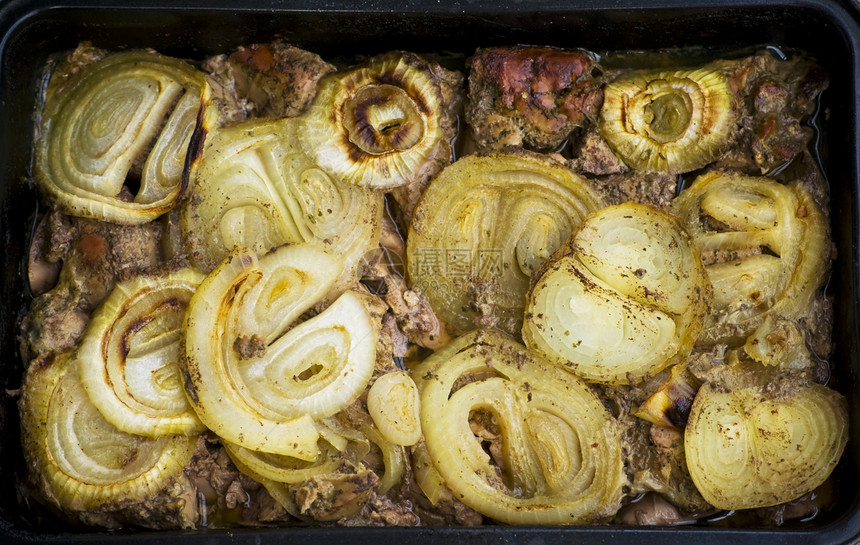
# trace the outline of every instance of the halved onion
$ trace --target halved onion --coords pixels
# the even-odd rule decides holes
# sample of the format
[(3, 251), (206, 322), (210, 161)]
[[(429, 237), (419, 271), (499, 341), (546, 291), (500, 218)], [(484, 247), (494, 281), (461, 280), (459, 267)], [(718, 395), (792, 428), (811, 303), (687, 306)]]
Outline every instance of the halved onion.
[(189, 300), (204, 276), (192, 269), (184, 269), (164, 276), (140, 276), (117, 284), (113, 291), (93, 315), (74, 358), (83, 386), (92, 402), (110, 423), (123, 432), (154, 437), (162, 435), (200, 433), (204, 428), (184, 395), (178, 363), (181, 326)]
[[(67, 214), (124, 224), (145, 223), (163, 214), (173, 206), (184, 188), (182, 176), (186, 153), (200, 105), (202, 74), (184, 61), (148, 52), (116, 53), (84, 67), (62, 90), (49, 96), (42, 113), (39, 138), (36, 145), (35, 176), (41, 188)], [(132, 166), (143, 153), (147, 153), (140, 178), (140, 189), (131, 201), (123, 194), (128, 190), (127, 177)]]
[(543, 156), (523, 152), (518, 154), (467, 155), (446, 168), (428, 187), (417, 206), (407, 239), (407, 265), (412, 288), (424, 294), (439, 317), (456, 331), (469, 331), (488, 318), (497, 327), (512, 334), (519, 333), (530, 276), (569, 236), (587, 214), (603, 206), (602, 200), (588, 185), (586, 181), (561, 164)]
[(370, 60), (368, 64), (345, 73), (332, 74), (321, 80), (317, 96), (300, 121), (299, 138), (306, 153), (328, 174), (347, 183), (375, 189), (390, 189), (421, 181), (452, 160), (451, 140), (456, 132), (458, 100), (452, 100), (449, 80), (460, 81), (452, 73), (411, 53), (393, 52)]
[[(479, 330), (464, 335), (420, 364), (411, 372), (421, 393), (421, 419), (427, 452), (434, 469), (458, 499), (475, 510), (498, 521), (513, 524), (578, 524), (604, 519), (617, 511), (625, 482), (619, 433), (615, 421), (587, 385), (576, 377), (559, 369), (505, 335), (489, 330)], [(501, 453), (495, 464), (471, 426), (476, 412), (490, 413), (499, 435)]]
[(711, 289), (699, 255), (689, 236), (673, 216), (654, 207), (632, 203), (603, 208), (586, 218), (568, 243), (536, 279), (529, 294), (522, 334), (526, 344), (557, 364), (590, 381), (624, 384), (654, 374), (689, 355), (708, 312)]
[(363, 256), (377, 247), (384, 208), (384, 195), (345, 183), (327, 174), (315, 164), (312, 158), (302, 152), (298, 143), (298, 125), (295, 119), (256, 120), (225, 128), (219, 127), (217, 108), (206, 97), (203, 124), (194, 138), (204, 140), (202, 154), (193, 164), (190, 174), (190, 196), (183, 206), (181, 223), (183, 235), (188, 243), (193, 264), (204, 270), (212, 270), (234, 247), (246, 247), (259, 254), (286, 243), (316, 243), (345, 262), (343, 277), (339, 283), (342, 287), (354, 281)]
[(685, 450), (688, 469), (695, 485), (708, 502), (721, 509), (742, 509), (769, 506), (793, 500), (821, 485), (830, 474), (841, 456), (848, 438), (847, 407), (845, 399), (834, 391), (818, 384), (788, 388), (777, 394), (781, 388), (750, 386), (728, 389), (706, 384), (698, 391), (685, 432)]
[(606, 86), (600, 120), (600, 132), (613, 149), (629, 167), (648, 172), (685, 172), (699, 168), (714, 160), (725, 148), (736, 129), (738, 114), (737, 98), (732, 93), (727, 76), (721, 72), (719, 63), (694, 70), (651, 72), (634, 72), (620, 77)]
[[(799, 183), (785, 185), (765, 177), (753, 177), (718, 171), (713, 171), (698, 177), (671, 205), (703, 253), (728, 252), (740, 256), (729, 260), (714, 260), (706, 268), (715, 292), (713, 309), (699, 340), (701, 344), (731, 343), (740, 345), (761, 324), (766, 315), (786, 319), (797, 319), (807, 309), (826, 278), (831, 256), (827, 221), (807, 190)], [(715, 228), (709, 218), (722, 227)]]
[(150, 438), (122, 432), (109, 423), (92, 403), (83, 388), (74, 365), (70, 363), (69, 353), (59, 353), (50, 360), (39, 360), (32, 363), (25, 378), (20, 402), (24, 451), (29, 467), (48, 500), (61, 509), (67, 511), (110, 510), (145, 502), (166, 488), (173, 479), (179, 478), (194, 453), (196, 436), (165, 436)]
[(312, 461), (319, 456), (318, 431), (314, 419), (332, 415), (353, 402), (365, 388), (374, 368), (377, 337), (381, 324), (371, 308), (369, 296), (346, 291), (323, 312), (287, 330), (297, 318), (327, 294), (343, 268), (338, 260), (312, 244), (281, 247), (260, 258), (248, 250), (236, 250), (204, 280), (191, 300), (184, 324), (186, 336), (181, 362), (187, 394), (203, 423), (224, 439), (245, 448)]

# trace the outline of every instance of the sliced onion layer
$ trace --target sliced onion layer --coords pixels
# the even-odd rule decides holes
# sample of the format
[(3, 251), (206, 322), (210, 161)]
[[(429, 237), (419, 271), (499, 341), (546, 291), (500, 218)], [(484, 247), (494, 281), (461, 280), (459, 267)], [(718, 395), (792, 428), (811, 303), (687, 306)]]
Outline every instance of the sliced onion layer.
[(353, 402), (365, 388), (374, 368), (379, 322), (364, 294), (345, 292), (323, 312), (289, 329), (297, 318), (327, 294), (343, 268), (338, 260), (312, 244), (281, 247), (260, 258), (248, 250), (235, 251), (206, 278), (190, 302), (184, 326), (186, 335), (182, 364), (187, 394), (199, 416), (207, 427), (226, 440), (246, 448), (311, 461), (319, 457), (318, 432), (314, 419), (332, 415)]
[(721, 72), (719, 65), (711, 65), (696, 70), (652, 72), (636, 72), (624, 75), (607, 85), (600, 117), (600, 131), (609, 144), (629, 167), (648, 172), (686, 172), (702, 167), (718, 157), (726, 147), (737, 127), (737, 99), (732, 92), (726, 75)]
[(658, 372), (689, 354), (707, 316), (711, 289), (699, 255), (689, 236), (672, 215), (650, 206), (628, 203), (602, 209), (586, 218), (569, 242), (537, 278), (529, 295), (522, 335), (525, 343), (559, 365), (590, 381), (624, 384)]
[[(625, 481), (619, 433), (614, 420), (586, 384), (574, 376), (559, 369), (508, 337), (490, 330), (478, 330), (461, 337), (423, 362), (411, 372), (421, 393), (421, 417), (426, 449), (434, 470), (459, 500), (482, 514), (508, 524), (579, 524), (603, 519), (617, 512)], [(493, 430), (483, 430), (498, 434), (496, 455), (492, 456), (484, 449), (484, 440), (473, 428), (477, 412), (491, 415)]]
[(848, 438), (847, 403), (839, 394), (819, 384), (797, 387), (776, 396), (761, 387), (751, 386), (726, 390), (706, 383), (697, 394), (685, 432), (685, 450), (688, 469), (695, 485), (708, 502), (721, 509), (743, 509), (769, 506), (793, 500), (815, 489), (825, 481), (839, 460)]
[(160, 435), (200, 433), (204, 428), (187, 401), (182, 385), (178, 363), (181, 326), (189, 300), (204, 276), (191, 269), (185, 269), (163, 276), (141, 276), (119, 283), (92, 317), (74, 359), (84, 387), (92, 402), (110, 423), (124, 432), (155, 437)]
[(300, 141), (305, 152), (328, 174), (347, 183), (375, 189), (390, 189), (421, 181), (452, 160), (451, 140), (456, 132), (456, 105), (460, 100), (452, 100), (449, 79), (458, 79), (439, 66), (410, 53), (396, 52), (373, 58), (368, 64), (345, 73), (332, 74), (322, 80), (316, 97), (300, 122)]
[(421, 438), (420, 415), (420, 403), (417, 389), (413, 381), (407, 373), (400, 371), (384, 374), (377, 379), (368, 391), (367, 401), (368, 411), (381, 434), (385, 439), (397, 445), (410, 446), (418, 442)]
[[(68, 214), (124, 224), (136, 224), (148, 222), (171, 209), (183, 190), (183, 170), (186, 153), (200, 105), (202, 74), (183, 61), (148, 52), (116, 53), (84, 67), (62, 90), (50, 96), (42, 113), (40, 135), (36, 147), (35, 176), (43, 190)], [(128, 191), (127, 178), (133, 165), (146, 152), (137, 193), (131, 200), (123, 194)]]
[[(701, 344), (729, 343), (740, 344), (760, 325), (766, 316), (791, 320), (799, 318), (810, 305), (827, 276), (831, 255), (827, 221), (807, 190), (799, 183), (784, 185), (772, 179), (715, 171), (701, 176), (672, 203), (672, 209), (680, 218), (702, 253), (716, 256), (706, 268), (715, 292), (713, 309), (699, 340)], [(721, 252), (736, 257), (720, 259)]]
[(583, 179), (559, 163), (537, 154), (520, 153), (465, 156), (444, 170), (429, 186), (417, 206), (407, 239), (407, 265), (412, 287), (426, 296), (436, 314), (455, 331), (469, 331), (490, 319), (495, 327), (516, 335), (522, 326), (523, 310), (530, 277), (570, 235), (586, 215), (602, 206), (602, 201)]
[(236, 247), (246, 247), (260, 254), (285, 243), (316, 243), (345, 262), (341, 286), (353, 283), (363, 256), (377, 247), (384, 208), (383, 195), (344, 182), (326, 173), (298, 145), (298, 125), (295, 119), (255, 120), (225, 128), (218, 127), (217, 107), (207, 100), (203, 126), (195, 137), (204, 141), (202, 154), (191, 169), (190, 196), (183, 206), (181, 224), (184, 239), (188, 242), (193, 264), (204, 270), (211, 270)]
[(165, 436), (150, 438), (122, 432), (109, 423), (91, 402), (67, 353), (61, 353), (50, 361), (37, 361), (31, 365), (24, 382), (21, 401), (22, 433), (25, 455), (47, 498), (65, 511), (108, 510), (145, 502), (159, 493), (174, 479), (179, 477), (193, 455), (196, 436)]

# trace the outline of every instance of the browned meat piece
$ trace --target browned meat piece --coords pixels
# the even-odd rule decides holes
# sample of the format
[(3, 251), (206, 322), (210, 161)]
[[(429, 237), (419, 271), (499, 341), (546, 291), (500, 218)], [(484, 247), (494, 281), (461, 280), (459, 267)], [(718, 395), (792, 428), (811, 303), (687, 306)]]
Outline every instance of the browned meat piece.
[(828, 481), (815, 491), (808, 493), (795, 500), (774, 506), (753, 510), (754, 516), (767, 526), (782, 526), (786, 521), (807, 519), (834, 507), (835, 498), (832, 481)]
[[(832, 297), (821, 294), (813, 300), (811, 307), (806, 314), (799, 319), (801, 326), (807, 331), (806, 340), (814, 354), (819, 358), (825, 360), (832, 355), (832, 332), (834, 319), (833, 314), (833, 302)], [(825, 371), (827, 371), (827, 366), (825, 361), (821, 361)]]
[(220, 526), (237, 523), (252, 525), (287, 521), (291, 518), (286, 512), (269, 494), (262, 485), (239, 472), (228, 456), (223, 447), (202, 437), (198, 440), (197, 449), (184, 475), (185, 480), (183, 484), (185, 501), (181, 527), (186, 528), (200, 527), (209, 525)]
[[(399, 329), (407, 340), (418, 345), (435, 350), (449, 343), (451, 339), (442, 322), (435, 314), (424, 296), (416, 292), (409, 290), (403, 277), (405, 266), (405, 244), (396, 224), (390, 217), (384, 216), (380, 250), (368, 264), (363, 281), (382, 297), (390, 308)], [(403, 357), (406, 348), (402, 346), (402, 339), (391, 337), (392, 342), (396, 343), (392, 348), (403, 349), (403, 354), (393, 353), (396, 357)]]
[(377, 376), (391, 372), (398, 369), (396, 362), (401, 361), (406, 357), (408, 346), (408, 340), (397, 324), (396, 318), (392, 313), (388, 312), (383, 317), (382, 327), (377, 345), (377, 358), (376, 367), (374, 371), (374, 381)]
[(358, 513), (353, 517), (342, 520), (338, 523), (347, 526), (370, 526), (374, 527), (389, 526), (418, 526), (421, 522), (419, 517), (412, 509), (411, 501), (405, 500), (397, 503), (387, 496), (380, 496), (374, 492)]
[(683, 515), (704, 513), (714, 509), (701, 496), (692, 481), (686, 467), (686, 460), (683, 448), (683, 432), (660, 427), (631, 416), (621, 419), (627, 425), (622, 439), (627, 462), (627, 471), (631, 478), (631, 494), (651, 491), (660, 493), (670, 500)]
[(98, 61), (107, 56), (108, 51), (94, 47), (91, 42), (83, 41), (70, 53), (57, 60), (56, 64), (51, 69), (51, 76), (49, 84), (45, 91), (46, 98), (57, 92), (62, 92), (62, 90), (69, 80), (83, 68)]
[(592, 185), (600, 191), (608, 205), (614, 205), (631, 201), (644, 204), (649, 204), (665, 209), (676, 193), (677, 179), (675, 175), (664, 173), (641, 173), (634, 171), (628, 171), (624, 173), (616, 174), (592, 180)]
[(483, 516), (458, 500), (451, 491), (446, 488), (442, 491), (441, 495), (433, 505), (418, 485), (411, 465), (409, 465), (400, 492), (400, 503), (406, 502), (419, 517), (421, 525), (434, 527), (447, 526), (478, 526), (483, 524)]
[(574, 170), (590, 174), (598, 175), (617, 174), (628, 171), (628, 167), (620, 160), (600, 133), (596, 125), (592, 125), (585, 133), (573, 153), (575, 157), (570, 163), (570, 167)]
[(163, 264), (159, 244), (161, 234), (159, 224), (154, 223), (137, 226), (124, 226), (68, 217), (55, 211), (46, 216), (31, 252), (31, 263), (37, 263), (39, 270), (52, 264), (62, 267), (56, 285), (36, 297), (24, 322), (22, 330), (22, 354), (28, 359), (74, 346), (83, 332), (91, 312), (107, 297), (117, 280), (152, 270)]
[(324, 61), (317, 55), (282, 42), (275, 42), (268, 44), (257, 44), (239, 47), (234, 53), (210, 58), (203, 64), (203, 69), (209, 73), (209, 82), (213, 90), (213, 99), (218, 106), (225, 124), (238, 122), (250, 117), (293, 117), (301, 114), (315, 96), (319, 79), (335, 70), (334, 66)]
[(575, 127), (585, 126), (590, 118), (595, 120), (602, 102), (602, 91), (600, 82), (591, 76), (596, 64), (594, 58), (586, 52), (537, 47), (480, 48), (468, 61), (469, 72), (469, 87), (465, 113), (467, 122), (473, 130), (478, 147), (482, 150), (524, 145), (537, 150), (557, 149)]
[(370, 498), (379, 479), (375, 473), (362, 465), (358, 465), (343, 473), (314, 477), (299, 484), (287, 485), (288, 489), (293, 496), (301, 514), (318, 521), (334, 521), (351, 515), (358, 511)]
[(765, 173), (783, 166), (788, 163), (806, 149), (814, 133), (807, 122), (815, 112), (818, 96), (829, 84), (827, 73), (819, 66), (803, 58), (781, 60), (768, 52), (762, 52), (739, 61), (729, 77), (735, 90), (742, 99), (742, 108), (739, 123), (741, 127), (741, 142), (720, 162), (720, 166), (742, 168), (752, 173), (756, 170)]

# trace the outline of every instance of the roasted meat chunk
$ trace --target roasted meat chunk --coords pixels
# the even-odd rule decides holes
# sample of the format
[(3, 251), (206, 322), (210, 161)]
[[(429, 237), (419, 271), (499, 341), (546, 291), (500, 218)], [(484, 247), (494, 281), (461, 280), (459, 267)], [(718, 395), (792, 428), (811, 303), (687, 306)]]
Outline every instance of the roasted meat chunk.
[(524, 146), (542, 150), (558, 148), (574, 128), (583, 126), (596, 117), (602, 101), (601, 81), (591, 75), (597, 67), (594, 57), (590, 53), (542, 47), (504, 47), (480, 49), (469, 60), (469, 86), (465, 114), (479, 149), (496, 150), (509, 146)]

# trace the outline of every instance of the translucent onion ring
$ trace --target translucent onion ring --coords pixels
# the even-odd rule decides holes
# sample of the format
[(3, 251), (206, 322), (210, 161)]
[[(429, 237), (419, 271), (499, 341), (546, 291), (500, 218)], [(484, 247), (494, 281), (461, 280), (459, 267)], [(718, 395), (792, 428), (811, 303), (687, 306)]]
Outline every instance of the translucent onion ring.
[(684, 443), (687, 463), (693, 482), (708, 502), (721, 509), (743, 509), (770, 506), (793, 500), (815, 489), (825, 481), (840, 458), (848, 438), (847, 403), (838, 393), (818, 384), (795, 388), (778, 398), (758, 387), (736, 388), (728, 391), (705, 384), (697, 394), (685, 432)]
[(637, 381), (682, 360), (689, 355), (709, 311), (711, 288), (698, 251), (687, 233), (674, 216), (651, 206), (627, 203), (602, 209), (586, 218), (568, 242), (536, 277), (529, 295), (522, 335), (527, 346), (545, 355), (549, 360), (589, 381), (623, 384)]
[(183, 204), (181, 222), (183, 237), (188, 243), (193, 265), (210, 271), (236, 247), (246, 247), (259, 254), (286, 243), (315, 243), (344, 261), (343, 277), (338, 283), (342, 288), (354, 282), (364, 255), (377, 248), (384, 209), (384, 195), (342, 182), (326, 173), (313, 162), (312, 158), (302, 152), (298, 143), (298, 125), (296, 119), (256, 120), (225, 128), (219, 127), (217, 110), (206, 94), (203, 123), (195, 135), (195, 143), (202, 146), (202, 155), (192, 164), (189, 174), (189, 197)]
[(375, 189), (390, 189), (422, 180), (428, 168), (437, 168), (437, 163), (448, 164), (452, 159), (451, 140), (455, 134), (456, 112), (451, 111), (443, 89), (444, 69), (411, 53), (395, 52), (372, 59), (367, 65), (345, 73), (331, 74), (322, 80), (316, 97), (301, 119), (300, 139), (304, 150), (328, 174), (347, 183)]
[(599, 123), (601, 134), (627, 165), (635, 169), (650, 172), (686, 172), (702, 167), (716, 158), (725, 148), (736, 129), (737, 119), (737, 99), (731, 91), (728, 79), (720, 70), (720, 64), (715, 64), (695, 70), (654, 72), (636, 72), (622, 76), (607, 85)]
[[(200, 105), (202, 74), (183, 61), (148, 52), (128, 52), (114, 54), (83, 68), (63, 90), (50, 96), (42, 113), (39, 139), (36, 146), (35, 176), (41, 188), (68, 214), (123, 224), (137, 224), (151, 221), (171, 208), (184, 190), (183, 179), (185, 156)], [(127, 176), (134, 161), (155, 141), (144, 163), (139, 190), (132, 202), (123, 196)]]
[[(586, 384), (574, 376), (559, 369), (508, 337), (491, 330), (477, 330), (459, 338), (417, 366), (412, 373), (421, 393), (421, 417), (426, 449), (433, 467), (458, 499), (482, 514), (508, 524), (577, 524), (601, 520), (617, 512), (625, 481), (619, 433), (614, 420)], [(470, 418), (475, 410), (492, 412), (500, 429), (504, 468), (495, 466), (470, 426)]]
[(166, 488), (172, 479), (179, 478), (192, 457), (196, 441), (196, 436), (165, 436), (150, 438), (124, 433), (110, 424), (90, 401), (80, 382), (76, 369), (70, 362), (68, 352), (53, 356), (53, 361), (34, 361), (25, 378), (21, 396), (22, 435), (25, 457), (48, 499), (64, 511), (80, 511), (117, 509), (149, 500)]
[(522, 327), (523, 308), (531, 274), (569, 237), (585, 216), (603, 206), (602, 200), (588, 185), (586, 181), (559, 163), (540, 155), (523, 152), (518, 154), (467, 155), (446, 168), (428, 187), (416, 208), (407, 239), (407, 265), (411, 286), (426, 296), (436, 314), (453, 329), (460, 332), (474, 329), (482, 317), (487, 316), (495, 320), (494, 326), (515, 335)]
[(363, 392), (373, 371), (380, 320), (370, 309), (369, 297), (355, 292), (344, 293), (322, 313), (291, 328), (295, 319), (326, 295), (343, 267), (337, 260), (314, 245), (283, 246), (258, 259), (252, 251), (237, 250), (208, 276), (191, 299), (184, 325), (186, 336), (181, 362), (186, 392), (201, 420), (207, 427), (226, 440), (249, 449), (312, 461), (319, 457), (319, 432), (314, 419), (332, 415), (353, 402)]
[(93, 403), (109, 422), (124, 432), (154, 437), (169, 434), (190, 434), (202, 432), (204, 428), (185, 397), (178, 365), (181, 328), (187, 305), (204, 276), (192, 269), (184, 269), (164, 276), (139, 276), (118, 284), (92, 317), (74, 359), (81, 377), (82, 384)]
[[(741, 344), (762, 322), (767, 315), (788, 320), (797, 319), (810, 305), (827, 276), (831, 255), (827, 220), (806, 189), (799, 183), (785, 185), (766, 177), (752, 177), (720, 171), (714, 171), (700, 176), (671, 204), (671, 208), (691, 234), (695, 243), (703, 253), (725, 251), (741, 253), (741, 257), (708, 265), (706, 269), (714, 287), (714, 304), (698, 343), (704, 345), (723, 343)], [(711, 217), (725, 227), (719, 231), (709, 226), (702, 218)]]

